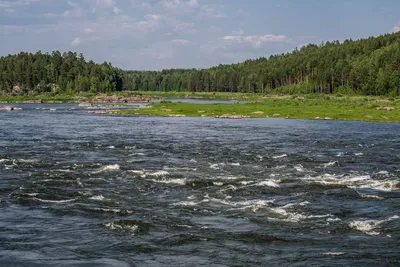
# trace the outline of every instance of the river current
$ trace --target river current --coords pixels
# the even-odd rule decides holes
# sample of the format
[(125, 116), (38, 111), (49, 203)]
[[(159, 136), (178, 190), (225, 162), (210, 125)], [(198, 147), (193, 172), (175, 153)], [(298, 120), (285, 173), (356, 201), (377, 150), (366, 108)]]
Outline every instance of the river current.
[(23, 111), (0, 112), (0, 266), (7, 266), (400, 266), (400, 124), (354, 122), (271, 119), (228, 120), (213, 118), (181, 118), (88, 114), (87, 110), (72, 104), (46, 105), (22, 105)]

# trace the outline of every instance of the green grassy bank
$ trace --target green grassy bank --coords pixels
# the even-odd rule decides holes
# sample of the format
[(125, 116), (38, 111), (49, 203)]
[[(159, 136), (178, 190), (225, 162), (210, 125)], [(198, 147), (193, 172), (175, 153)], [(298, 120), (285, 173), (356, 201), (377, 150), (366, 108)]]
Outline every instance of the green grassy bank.
[(348, 97), (312, 95), (304, 96), (274, 96), (259, 98), (254, 102), (250, 102), (246, 104), (203, 104), (181, 103), (173, 103), (166, 101), (155, 104), (150, 104), (148, 108), (139, 110), (117, 110), (112, 112), (115, 114), (137, 114), (161, 116), (205, 116), (216, 117), (226, 115), (256, 118), (274, 117), (291, 118), (318, 119), (349, 120), (371, 121), (392, 122), (400, 122), (400, 99), (386, 99), (375, 97), (366, 97), (356, 96)]

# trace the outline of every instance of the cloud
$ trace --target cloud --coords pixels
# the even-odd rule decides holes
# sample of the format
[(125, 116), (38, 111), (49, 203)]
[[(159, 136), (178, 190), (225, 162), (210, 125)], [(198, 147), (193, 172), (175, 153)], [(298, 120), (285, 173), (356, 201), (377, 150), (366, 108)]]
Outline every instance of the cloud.
[(184, 46), (192, 44), (192, 42), (188, 40), (182, 39), (174, 39), (176, 40), (172, 40), (171, 42), (177, 45)]
[(25, 6), (42, 1), (43, 0), (4, 0), (0, 1), (0, 8), (7, 8), (21, 6)]
[(256, 48), (260, 48), (263, 44), (270, 43), (276, 43), (287, 42), (291, 39), (283, 35), (277, 35), (265, 34), (267, 35), (257, 36), (246, 36), (240, 35), (226, 36), (222, 37), (222, 40), (229, 44), (250, 44), (254, 47)]
[(397, 24), (393, 26), (392, 31), (393, 32), (399, 32), (400, 30), (400, 22), (398, 23)]
[(81, 42), (80, 38), (78, 37), (74, 39), (71, 43), (72, 46), (78, 46)]

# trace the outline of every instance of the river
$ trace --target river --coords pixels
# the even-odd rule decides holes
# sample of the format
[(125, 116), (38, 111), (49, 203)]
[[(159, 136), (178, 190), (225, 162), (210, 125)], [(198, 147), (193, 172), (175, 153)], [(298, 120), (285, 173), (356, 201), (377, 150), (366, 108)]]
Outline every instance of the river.
[(122, 116), (91, 114), (74, 104), (36, 105), (21, 105), (22, 111), (0, 112), (0, 266), (400, 266), (400, 124), (355, 122), (270, 119), (227, 120), (212, 118), (181, 118), (138, 116)]

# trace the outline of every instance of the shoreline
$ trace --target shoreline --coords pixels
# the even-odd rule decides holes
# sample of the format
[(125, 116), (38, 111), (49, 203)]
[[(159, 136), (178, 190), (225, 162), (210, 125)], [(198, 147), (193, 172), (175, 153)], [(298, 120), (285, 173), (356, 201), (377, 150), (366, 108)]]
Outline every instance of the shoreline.
[[(115, 109), (106, 109), (104, 114), (137, 115), (147, 115), (171, 117), (217, 117), (227, 119), (262, 118), (277, 118), (323, 120), (334, 120), (400, 123), (400, 98), (393, 98), (374, 96), (313, 95), (267, 95), (232, 93), (199, 93), (193, 94), (186, 92), (160, 92), (161, 94), (149, 92), (145, 95), (140, 92), (120, 92), (110, 95), (103, 94), (97, 95), (76, 95), (36, 96), (0, 97), (0, 107), (11, 106), (15, 104), (60, 104), (64, 103), (75, 104), (96, 109), (102, 110), (101, 105), (115, 106)], [(212, 100), (226, 100), (232, 103), (195, 103), (199, 100), (203, 101)], [(139, 103), (143, 108), (137, 109), (117, 109), (122, 106), (132, 106)], [(177, 102), (166, 101), (164, 97), (172, 98)], [(163, 100), (158, 103), (149, 102), (153, 100)], [(191, 99), (194, 101), (189, 103), (185, 99)]]

